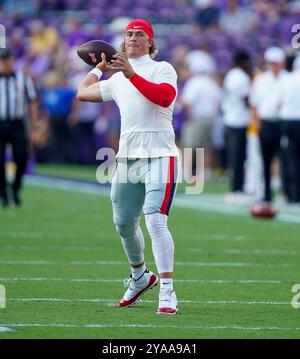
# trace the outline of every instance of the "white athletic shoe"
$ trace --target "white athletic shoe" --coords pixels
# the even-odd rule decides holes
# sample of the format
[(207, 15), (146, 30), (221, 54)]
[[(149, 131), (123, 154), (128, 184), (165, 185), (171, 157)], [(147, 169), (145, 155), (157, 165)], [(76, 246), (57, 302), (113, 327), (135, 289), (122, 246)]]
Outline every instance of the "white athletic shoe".
[(135, 280), (130, 274), (130, 278), (124, 280), (124, 286), (128, 288), (123, 297), (120, 301), (119, 304), (120, 307), (129, 307), (135, 304), (146, 291), (155, 287), (158, 281), (158, 277), (152, 272), (146, 269), (142, 276)]
[(176, 314), (178, 310), (177, 301), (177, 300), (175, 292), (170, 289), (166, 288), (167, 289), (161, 288), (159, 294), (159, 305), (157, 310), (157, 314), (165, 314), (172, 315)]

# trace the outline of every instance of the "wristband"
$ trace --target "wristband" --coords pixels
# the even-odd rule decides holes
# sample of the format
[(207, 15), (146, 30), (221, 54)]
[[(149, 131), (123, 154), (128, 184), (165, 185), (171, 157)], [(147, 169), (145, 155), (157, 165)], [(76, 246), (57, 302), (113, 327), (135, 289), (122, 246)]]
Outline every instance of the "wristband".
[(93, 74), (97, 76), (98, 80), (100, 80), (100, 77), (101, 79), (103, 73), (100, 69), (96, 67), (97, 68), (95, 68), (89, 72), (89, 74)]

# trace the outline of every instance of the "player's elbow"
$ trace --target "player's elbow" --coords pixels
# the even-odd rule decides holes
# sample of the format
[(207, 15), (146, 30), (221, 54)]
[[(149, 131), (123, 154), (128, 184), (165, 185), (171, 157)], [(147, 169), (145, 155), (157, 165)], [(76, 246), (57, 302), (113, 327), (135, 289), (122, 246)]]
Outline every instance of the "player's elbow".
[(173, 92), (172, 90), (167, 92), (162, 100), (161, 106), (165, 108), (169, 107), (173, 102), (176, 96), (176, 91), (174, 90)]
[(101, 102), (103, 101), (100, 93), (97, 89), (93, 88), (93, 85), (88, 87), (83, 87), (79, 86), (78, 89), (76, 96), (76, 99), (80, 101), (87, 102)]
[(162, 99), (162, 107), (166, 108), (170, 106), (173, 102), (176, 96), (176, 91), (174, 87), (168, 84), (165, 84), (165, 88), (164, 95)]
[(85, 95), (83, 91), (79, 89), (78, 90), (76, 95), (76, 99), (80, 101), (86, 101)]
[(165, 108), (169, 107), (172, 103), (173, 101), (173, 99), (167, 98), (163, 100), (161, 106)]

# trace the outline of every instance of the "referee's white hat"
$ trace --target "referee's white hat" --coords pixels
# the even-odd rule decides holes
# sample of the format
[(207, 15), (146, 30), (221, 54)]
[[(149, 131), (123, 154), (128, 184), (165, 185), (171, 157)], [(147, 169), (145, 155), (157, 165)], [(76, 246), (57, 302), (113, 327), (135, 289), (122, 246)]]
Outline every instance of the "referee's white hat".
[(270, 47), (265, 51), (264, 56), (265, 61), (269, 63), (280, 63), (286, 60), (286, 55), (284, 51), (281, 48), (277, 47), (273, 46), (275, 47)]

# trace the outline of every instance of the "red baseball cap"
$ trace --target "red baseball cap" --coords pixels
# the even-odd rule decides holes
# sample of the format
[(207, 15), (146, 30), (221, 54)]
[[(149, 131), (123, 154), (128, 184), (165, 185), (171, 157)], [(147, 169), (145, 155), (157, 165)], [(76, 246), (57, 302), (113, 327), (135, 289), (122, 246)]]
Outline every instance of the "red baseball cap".
[(135, 19), (128, 24), (125, 30), (125, 32), (126, 32), (132, 29), (139, 29), (146, 33), (148, 36), (152, 41), (153, 42), (154, 35), (154, 31), (151, 24), (148, 21), (140, 19)]

